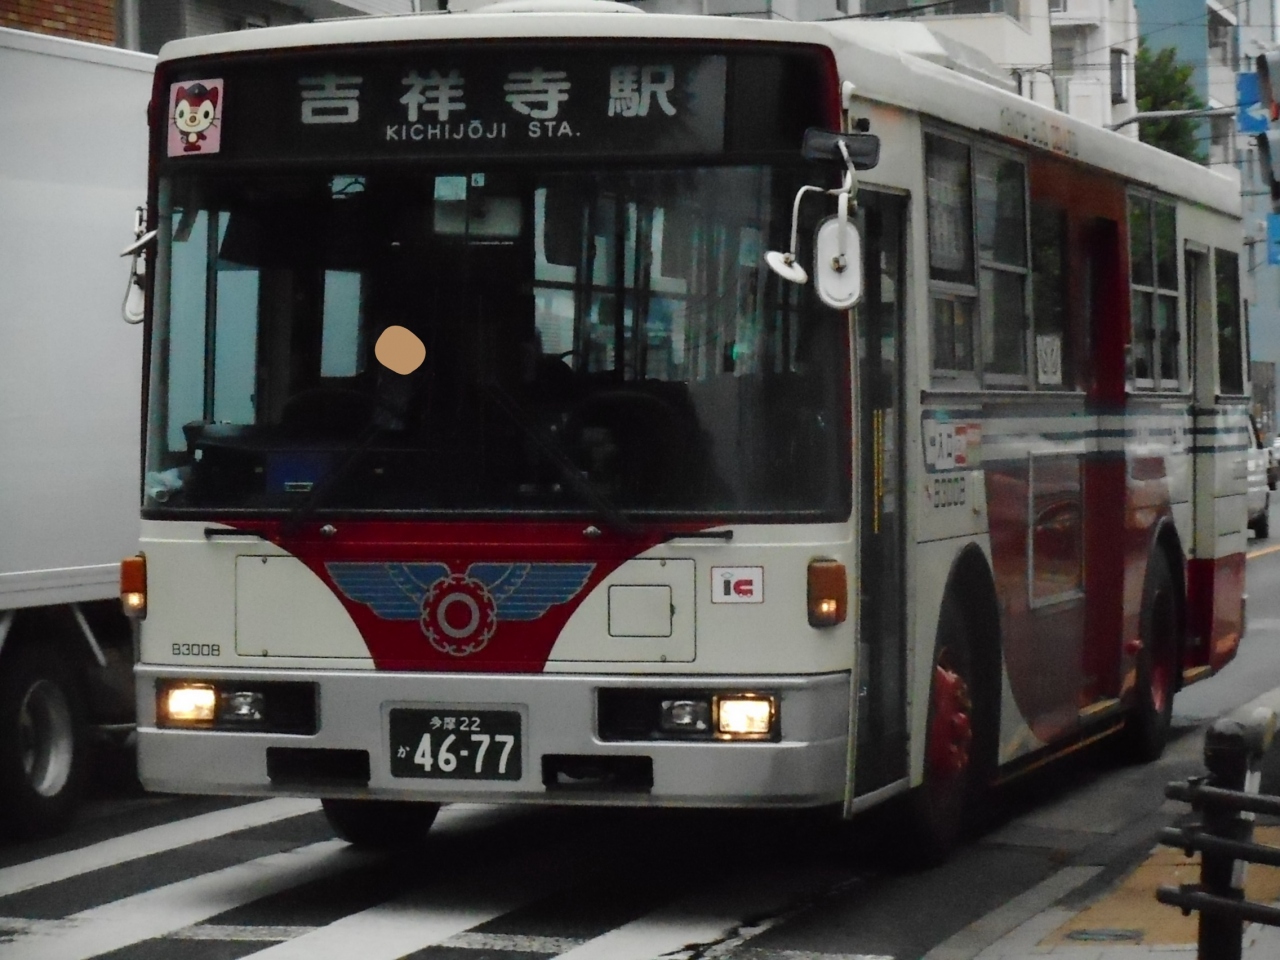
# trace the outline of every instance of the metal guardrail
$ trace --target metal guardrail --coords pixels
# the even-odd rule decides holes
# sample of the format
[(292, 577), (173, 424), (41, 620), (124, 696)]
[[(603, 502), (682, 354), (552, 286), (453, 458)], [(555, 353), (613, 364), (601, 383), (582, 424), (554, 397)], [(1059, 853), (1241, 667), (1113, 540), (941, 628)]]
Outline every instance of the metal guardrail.
[(1260, 796), (1261, 762), (1274, 737), (1277, 723), (1276, 712), (1262, 707), (1246, 720), (1225, 718), (1215, 722), (1205, 735), (1204, 760), (1208, 775), (1166, 785), (1166, 797), (1188, 803), (1201, 818), (1200, 823), (1163, 829), (1158, 838), (1162, 844), (1202, 855), (1199, 883), (1159, 887), (1156, 896), (1160, 903), (1180, 907), (1185, 915), (1199, 912), (1198, 960), (1241, 960), (1244, 928), (1246, 921), (1280, 927), (1280, 908), (1246, 900), (1244, 890), (1245, 864), (1252, 863), (1280, 866), (1280, 848), (1252, 842), (1255, 814), (1280, 815), (1280, 797)]

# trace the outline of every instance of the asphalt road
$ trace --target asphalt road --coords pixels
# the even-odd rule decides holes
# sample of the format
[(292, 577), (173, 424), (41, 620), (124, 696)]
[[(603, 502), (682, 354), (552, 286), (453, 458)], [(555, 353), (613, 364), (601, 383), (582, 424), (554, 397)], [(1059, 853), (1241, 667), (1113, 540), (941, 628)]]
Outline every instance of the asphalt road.
[[(127, 755), (105, 756), (95, 795), (70, 833), (41, 843), (0, 846), (0, 960), (139, 960), (180, 956), (185, 960), (233, 960), (238, 957), (469, 960), (647, 960), (658, 957), (736, 957), (771, 960), (968, 957), (1024, 917), (1009, 913), (1030, 892), (1087, 899), (1147, 854), (1157, 830), (1182, 812), (1162, 797), (1163, 784), (1198, 772), (1203, 724), (1280, 684), (1280, 543), (1251, 543), (1248, 634), (1235, 661), (1216, 677), (1178, 694), (1174, 738), (1164, 758), (1146, 767), (1116, 766), (1102, 750), (1085, 751), (1008, 787), (994, 801), (989, 827), (940, 868), (915, 872), (899, 869), (892, 818), (880, 814), (860, 822), (852, 840), (813, 816), (447, 807), (422, 850), (396, 857), (359, 853), (334, 840), (313, 802), (282, 799), (252, 802), (143, 795), (129, 775)], [(1269, 780), (1280, 787), (1280, 750), (1269, 762)]]

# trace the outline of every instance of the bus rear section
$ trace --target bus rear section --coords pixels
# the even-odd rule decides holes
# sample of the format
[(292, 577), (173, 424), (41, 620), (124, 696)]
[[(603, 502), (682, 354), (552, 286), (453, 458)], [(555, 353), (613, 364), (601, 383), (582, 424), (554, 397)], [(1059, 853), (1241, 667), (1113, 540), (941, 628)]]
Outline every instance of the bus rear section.
[[(158, 250), (152, 301), (141, 599), (139, 707), (140, 774), (147, 788), (182, 792), (313, 795), (329, 800), (501, 800), (716, 806), (812, 806), (845, 800), (853, 668), (849, 316), (763, 268), (763, 251), (788, 248), (793, 198), (803, 184), (840, 182), (798, 152), (806, 128), (839, 123), (830, 53), (813, 46), (493, 41), (480, 44), (296, 48), (266, 56), (166, 59), (157, 76), (153, 203)], [(800, 225), (811, 232), (820, 214), (816, 203)], [(785, 90), (813, 91), (797, 108)]]

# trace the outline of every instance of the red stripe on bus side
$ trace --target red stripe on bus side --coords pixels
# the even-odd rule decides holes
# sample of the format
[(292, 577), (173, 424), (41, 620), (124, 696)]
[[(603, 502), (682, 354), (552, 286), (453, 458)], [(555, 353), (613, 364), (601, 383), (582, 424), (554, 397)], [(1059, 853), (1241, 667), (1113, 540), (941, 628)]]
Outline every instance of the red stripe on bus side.
[(1216, 671), (1232, 659), (1242, 638), (1244, 623), (1243, 599), (1245, 583), (1246, 554), (1240, 553), (1221, 558), (1191, 559), (1187, 565), (1188, 593), (1188, 635), (1202, 639), (1202, 651), (1196, 659), (1195, 666), (1205, 662)]

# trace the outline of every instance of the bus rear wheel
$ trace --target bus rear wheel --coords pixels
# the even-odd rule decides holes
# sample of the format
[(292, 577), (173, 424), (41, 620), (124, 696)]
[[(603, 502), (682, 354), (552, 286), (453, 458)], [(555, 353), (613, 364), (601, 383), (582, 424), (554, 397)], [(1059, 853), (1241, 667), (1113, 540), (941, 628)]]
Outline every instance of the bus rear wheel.
[(375, 800), (360, 800), (327, 798), (322, 800), (322, 807), (330, 825), (338, 837), (356, 846), (382, 850), (390, 850), (414, 848), (423, 842), (440, 809), (439, 803)]
[(964, 831), (977, 789), (979, 761), (976, 752), (983, 740), (975, 736), (978, 716), (975, 706), (975, 674), (970, 630), (963, 607), (949, 595), (942, 604), (934, 656), (926, 740), (924, 779), (911, 795), (908, 853), (913, 863), (935, 864), (945, 859), (958, 843)]
[(1136, 684), (1134, 702), (1122, 733), (1122, 752), (1124, 759), (1140, 763), (1152, 762), (1162, 755), (1169, 736), (1178, 665), (1178, 638), (1180, 626), (1180, 611), (1174, 582), (1166, 556), (1158, 550), (1150, 557), (1139, 627), (1141, 644), (1136, 660)]

